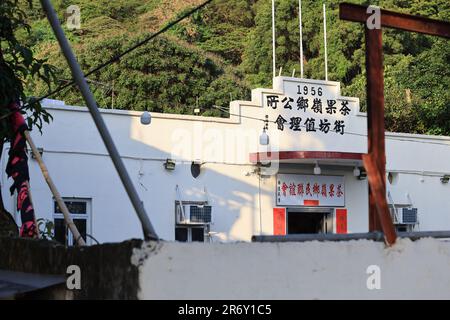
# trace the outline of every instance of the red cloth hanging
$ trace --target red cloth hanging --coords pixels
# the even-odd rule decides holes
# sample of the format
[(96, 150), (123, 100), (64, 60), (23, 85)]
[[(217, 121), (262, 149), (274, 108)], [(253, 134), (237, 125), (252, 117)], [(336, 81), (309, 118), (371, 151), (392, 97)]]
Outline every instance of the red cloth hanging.
[(9, 157), (6, 169), (7, 176), (13, 178), (14, 182), (10, 188), (11, 196), (16, 190), (18, 195), (17, 200), (17, 209), (21, 214), (22, 225), (20, 229), (20, 237), (35, 237), (37, 233), (37, 229), (34, 211), (29, 195), (28, 189), (29, 175), (28, 160), (26, 142), (24, 135), (24, 131), (29, 129), (24, 118), (20, 112), (18, 103), (13, 103), (8, 106), (11, 111), (15, 111), (10, 117), (11, 125), (14, 132), (14, 138), (11, 142), (11, 147), (9, 153)]

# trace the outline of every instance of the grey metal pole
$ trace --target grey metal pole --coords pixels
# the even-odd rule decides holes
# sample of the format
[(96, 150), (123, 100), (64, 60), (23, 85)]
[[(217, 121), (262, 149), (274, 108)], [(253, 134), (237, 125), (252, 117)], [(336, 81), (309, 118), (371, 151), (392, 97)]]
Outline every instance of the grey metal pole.
[[(384, 241), (384, 234), (381, 232), (371, 232), (367, 233), (343, 234), (298, 234), (282, 236), (273, 236), (267, 235), (255, 236), (251, 237), (253, 242), (295, 242), (318, 241), (339, 241), (362, 240)], [(422, 232), (397, 232), (398, 238), (408, 238), (414, 241), (423, 238), (429, 238), (427, 237), (444, 239), (446, 238), (450, 239), (450, 231), (426, 231)]]
[(384, 239), (383, 235), (380, 231), (380, 233), (367, 233), (345, 234), (296, 234), (281, 236), (261, 235), (263, 236), (253, 236), (252, 239), (253, 242), (295, 242), (318, 241), (345, 241), (366, 239), (369, 240), (380, 241)]
[(56, 13), (50, 1), (51, 0), (41, 0), (42, 6), (45, 12), (63, 53), (69, 65), (74, 79), (77, 84), (101, 136), (127, 193), (141, 223), (145, 240), (158, 240), (156, 233), (148, 217), (143, 205), (129, 176), (103, 119), (99, 111), (94, 97), (89, 87), (79, 64), (64, 33)]
[(276, 32), (275, 9), (275, 0), (272, 0), (272, 47), (273, 55), (272, 59), (273, 67), (273, 78), (276, 77)]

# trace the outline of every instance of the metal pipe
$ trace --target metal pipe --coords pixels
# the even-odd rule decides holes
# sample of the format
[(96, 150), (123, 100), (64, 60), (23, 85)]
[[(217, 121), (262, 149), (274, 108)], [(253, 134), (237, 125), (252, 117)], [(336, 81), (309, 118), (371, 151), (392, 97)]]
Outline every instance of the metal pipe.
[(375, 232), (373, 233), (366, 233), (344, 234), (297, 234), (281, 236), (273, 236), (267, 235), (257, 236), (253, 236), (252, 239), (253, 242), (295, 242), (318, 241), (345, 241), (367, 239), (369, 240), (380, 241), (384, 240), (382, 232)]
[(325, 53), (324, 51), (325, 65), (325, 80), (328, 81), (328, 63), (327, 44), (327, 28), (326, 11), (326, 7), (325, 3), (323, 3), (323, 7), (324, 31), (324, 45)]
[(397, 232), (397, 236), (400, 238), (408, 238), (412, 240), (417, 240), (421, 238), (435, 238), (439, 239), (448, 238), (450, 239), (450, 231), (424, 231), (422, 232)]
[(302, 27), (302, 7), (301, 0), (299, 0), (299, 23), (300, 41), (299, 40), (300, 48), (300, 60), (301, 74), (301, 78), (304, 78), (304, 71), (303, 52), (303, 37), (302, 32), (303, 34)]
[(157, 240), (158, 238), (141, 201), (128, 174), (111, 136), (99, 111), (94, 97), (86, 81), (85, 77), (60, 24), (59, 20), (50, 0), (41, 0), (42, 6), (45, 12), (63, 53), (69, 65), (74, 79), (77, 84), (89, 110), (116, 169), (127, 193), (141, 223), (145, 240)]
[[(319, 241), (340, 241), (363, 240), (384, 241), (384, 234), (381, 232), (371, 232), (367, 233), (339, 234), (300, 234), (280, 236), (260, 235), (252, 237), (252, 242), (296, 242)], [(421, 238), (450, 238), (450, 231), (427, 231), (425, 232), (398, 232), (398, 238), (408, 238), (412, 240), (417, 240)]]
[(273, 55), (273, 77), (276, 77), (276, 40), (275, 21), (275, 0), (272, 0), (272, 37)]

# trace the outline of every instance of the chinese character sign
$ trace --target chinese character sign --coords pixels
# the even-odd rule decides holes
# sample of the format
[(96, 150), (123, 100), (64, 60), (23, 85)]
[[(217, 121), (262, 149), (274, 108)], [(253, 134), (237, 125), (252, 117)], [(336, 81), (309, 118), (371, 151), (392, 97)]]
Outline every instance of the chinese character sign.
[(233, 114), (242, 114), (242, 121), (247, 126), (256, 127), (259, 132), (263, 126), (262, 122), (254, 119), (263, 120), (266, 133), (270, 138), (270, 144), (266, 147), (252, 148), (251, 153), (260, 152), (267, 149), (273, 152), (315, 152), (368, 153), (367, 140), (367, 118), (365, 113), (360, 110), (359, 98), (354, 97), (342, 96), (339, 82), (308, 79), (301, 79), (290, 77), (274, 77), (272, 89), (259, 88), (252, 91), (252, 99), (251, 104), (243, 103), (235, 103)]
[(348, 122), (348, 118), (351, 117), (353, 111), (349, 104), (349, 101), (344, 98), (332, 94), (320, 85), (312, 84), (298, 84), (295, 91), (291, 91), (283, 95), (270, 94), (265, 96), (265, 107), (276, 113), (273, 121), (279, 131), (285, 131), (313, 133), (332, 134), (342, 135), (346, 134)]
[(345, 191), (344, 176), (330, 176), (308, 175), (286, 174), (277, 174), (277, 205), (284, 206), (307, 206), (312, 205), (316, 206), (339, 207), (345, 206)]

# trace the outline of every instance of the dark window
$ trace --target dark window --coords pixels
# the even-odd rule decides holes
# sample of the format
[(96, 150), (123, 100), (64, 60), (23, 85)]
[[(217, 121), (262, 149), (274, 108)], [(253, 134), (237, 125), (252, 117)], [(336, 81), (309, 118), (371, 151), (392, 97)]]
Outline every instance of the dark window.
[(177, 226), (175, 229), (175, 240), (181, 242), (204, 242), (205, 240), (205, 229), (204, 227), (194, 226)]
[[(86, 241), (87, 225), (87, 220), (85, 219), (73, 219), (74, 223), (76, 226), (82, 238)], [(74, 239), (74, 244), (76, 243), (78, 239)]]
[(326, 213), (322, 213), (296, 212), (288, 212), (288, 221), (287, 225), (288, 229), (288, 234), (304, 234), (327, 233), (324, 230), (324, 219), (326, 219)]
[[(90, 231), (89, 228), (90, 224), (90, 215), (88, 211), (88, 200), (74, 199), (65, 199), (64, 203), (65, 203), (70, 213), (71, 217), (81, 236), (87, 243), (88, 241), (87, 235)], [(66, 224), (61, 210), (56, 201), (54, 201), (54, 216), (55, 228), (54, 230), (55, 240), (67, 246), (71, 246), (75, 245), (77, 241)]]
[(175, 230), (175, 240), (178, 241), (183, 242), (187, 242), (188, 240), (188, 228), (184, 228), (176, 227)]
[[(68, 236), (68, 232), (70, 232), (67, 227), (65, 223), (64, 219), (55, 218), (55, 226), (54, 228), (55, 240), (64, 245), (72, 245), (76, 243), (76, 239), (73, 239), (73, 244), (68, 242), (69, 237)], [(86, 241), (87, 226), (86, 222), (87, 223), (86, 219), (73, 219), (74, 223), (75, 224), (83, 239)]]
[(408, 232), (408, 226), (404, 224), (399, 224), (401, 225), (396, 225), (397, 232)]
[(191, 228), (191, 241), (194, 242), (204, 242), (204, 232), (205, 234), (204, 228)]
[(64, 220), (65, 219), (55, 219), (54, 234), (55, 232), (55, 240), (62, 244), (66, 245), (67, 239), (67, 233), (66, 226)]
[[(65, 203), (68, 209), (71, 214), (86, 214), (87, 212), (87, 202), (83, 201), (65, 201)], [(56, 201), (54, 202), (55, 208), (55, 213), (62, 213), (62, 212), (58, 205)]]

